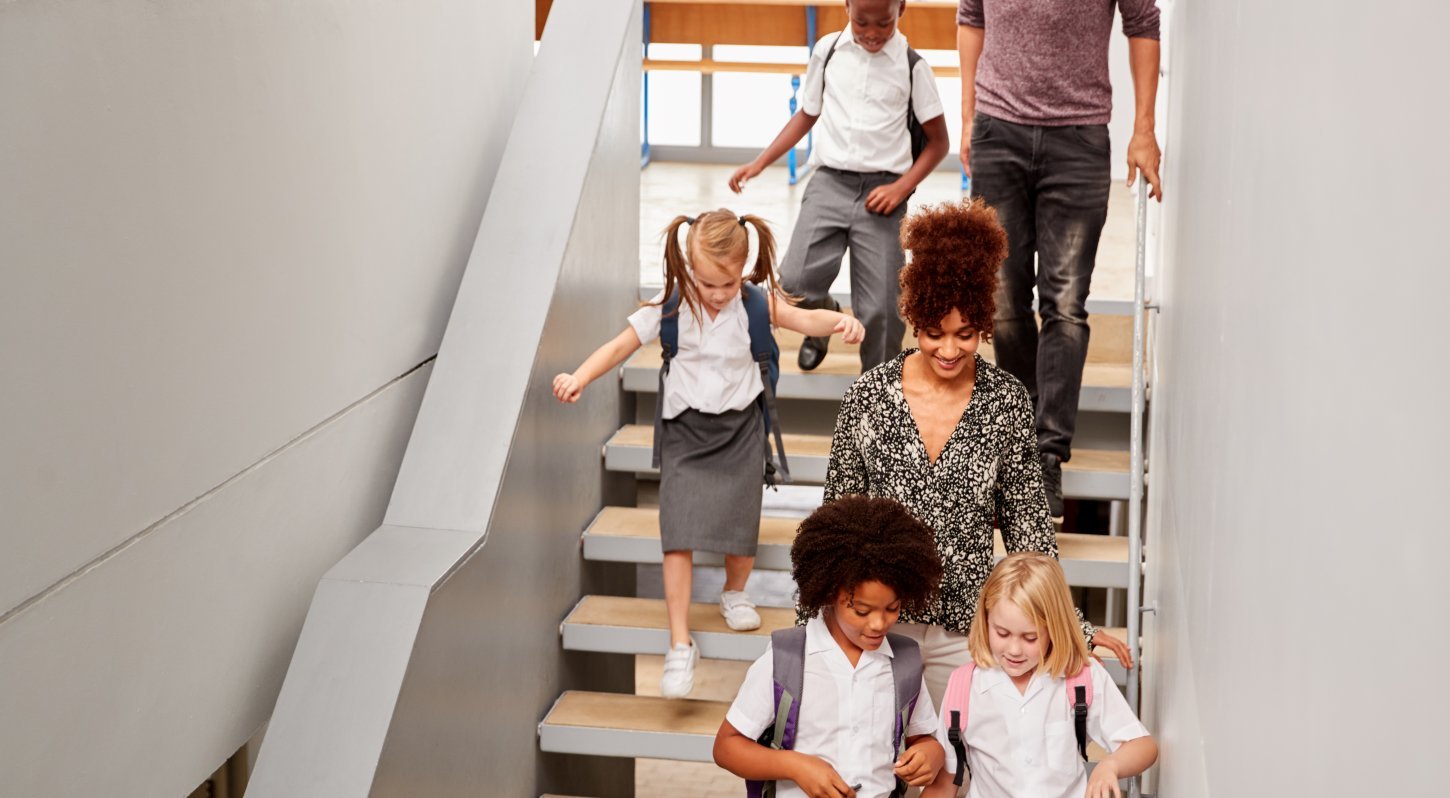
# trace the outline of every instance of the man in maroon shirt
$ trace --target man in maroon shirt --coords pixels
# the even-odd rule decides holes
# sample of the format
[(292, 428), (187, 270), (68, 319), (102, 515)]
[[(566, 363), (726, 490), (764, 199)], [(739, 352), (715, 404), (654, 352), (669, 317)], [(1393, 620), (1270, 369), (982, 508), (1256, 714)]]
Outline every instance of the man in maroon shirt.
[[(960, 156), (975, 193), (995, 208), (1008, 235), (1009, 253), (1004, 263), (993, 334), (997, 363), (1024, 382), (1034, 402), (1045, 486), (1053, 517), (1062, 515), (1061, 464), (1070, 457), (1089, 333), (1086, 302), (1100, 234), (1106, 217), (1111, 175), (1108, 124), (1111, 112), (1108, 52), (1115, 6), (1121, 7), (1123, 32), (1127, 36), (1136, 100), (1135, 127), (1126, 153), (1130, 186), (1140, 169), (1150, 185), (1150, 195), (1161, 200), (1160, 153), (1153, 129), (1159, 58), (1159, 14), (1153, 0), (960, 0), (957, 20), (962, 79), (963, 132)], [(1032, 305), (1033, 287), (1038, 293), (1039, 332)]]

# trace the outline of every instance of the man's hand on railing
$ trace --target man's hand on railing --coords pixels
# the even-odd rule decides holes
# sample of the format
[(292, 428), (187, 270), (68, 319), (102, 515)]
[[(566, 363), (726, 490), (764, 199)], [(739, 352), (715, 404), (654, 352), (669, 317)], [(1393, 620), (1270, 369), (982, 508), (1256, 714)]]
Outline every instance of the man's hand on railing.
[(1159, 172), (1161, 161), (1161, 152), (1152, 130), (1135, 130), (1127, 149), (1127, 163), (1128, 169), (1127, 186), (1131, 188), (1137, 179), (1139, 169), (1150, 186), (1149, 198), (1155, 198), (1161, 202), (1163, 197)]

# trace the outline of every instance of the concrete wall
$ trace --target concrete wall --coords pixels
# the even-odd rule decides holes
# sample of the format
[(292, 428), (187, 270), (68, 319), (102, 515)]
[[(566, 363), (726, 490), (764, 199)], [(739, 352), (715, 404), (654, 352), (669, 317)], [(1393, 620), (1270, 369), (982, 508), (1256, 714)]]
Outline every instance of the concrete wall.
[(1439, 235), (1450, 215), (1444, 196), (1450, 163), (1438, 137), (1450, 120), (1444, 98), (1450, 11), (1431, 3), (1218, 2), (1180, 1), (1175, 13), (1164, 263), (1152, 413), (1148, 600), (1159, 601), (1160, 615), (1147, 621), (1149, 692), (1163, 749), (1159, 794), (1173, 798), (1215, 795), (1437, 795), (1445, 792), (1439, 762), (1450, 693), (1441, 689), (1447, 606), (1444, 453), (1450, 440), (1440, 418), (1446, 393), (1445, 334), (1438, 300), (1450, 292), (1450, 271)]
[(183, 795), (207, 776), (267, 719), (317, 577), (379, 524), (531, 62), (531, 6), (442, 0), (172, 2), (21, 0), (0, 5), (0, 369), (7, 376), (0, 397), (0, 766), (6, 795)]

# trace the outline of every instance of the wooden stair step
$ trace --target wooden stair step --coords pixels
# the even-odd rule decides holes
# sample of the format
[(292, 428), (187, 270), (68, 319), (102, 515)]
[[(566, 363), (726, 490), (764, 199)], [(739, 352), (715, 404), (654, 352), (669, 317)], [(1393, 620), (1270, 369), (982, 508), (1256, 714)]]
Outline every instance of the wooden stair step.
[[(668, 621), (665, 602), (659, 599), (593, 595), (583, 597), (561, 625), (564, 649), (609, 653), (659, 654), (668, 647)], [(689, 625), (704, 658), (752, 661), (764, 652), (771, 633), (795, 625), (794, 609), (757, 607), (763, 623), (759, 629), (741, 633), (729, 629), (714, 603), (692, 603), (689, 608)], [(1106, 648), (1098, 652), (1105, 662), (1117, 661)], [(1126, 629), (1104, 629), (1122, 640), (1126, 635)]]
[[(729, 703), (580, 691), (565, 691), (539, 726), (540, 747), (543, 752), (601, 756), (636, 757), (711, 762), (715, 736), (728, 711)], [(1089, 759), (1097, 762), (1107, 754), (1090, 742)]]
[[(1129, 452), (1120, 451), (1077, 449), (1073, 453), (1071, 462), (1063, 464), (1063, 492), (1065, 498), (1088, 499), (1129, 499)], [(605, 444), (605, 467), (612, 471), (651, 473), (653, 429), (646, 425), (625, 425)], [(830, 437), (825, 435), (787, 434), (783, 435), (787, 456), (795, 482), (819, 484), (825, 480), (830, 448)]]
[[(662, 561), (657, 508), (604, 507), (583, 533), (583, 554), (586, 560), (656, 564)], [(1058, 533), (1059, 557), (1069, 584), (1082, 587), (1107, 587), (1126, 588), (1128, 583), (1128, 538), (1092, 534)], [(790, 570), (789, 551), (800, 520), (792, 518), (762, 517), (756, 567), (771, 570)], [(704, 565), (723, 564), (723, 556), (697, 551), (694, 562)], [(995, 538), (996, 557), (1000, 560), (1007, 553), (998, 532)]]
[[(802, 372), (797, 365), (797, 348), (782, 348), (780, 364), (780, 379), (776, 394), (783, 399), (838, 401), (860, 373), (859, 357), (853, 349), (833, 347), (824, 360), (814, 371)], [(1131, 366), (1129, 362), (1104, 361), (1100, 362), (1089, 361), (1085, 366), (1079, 404), (1080, 412), (1129, 412), (1131, 403)], [(661, 362), (661, 350), (657, 342), (641, 348), (621, 369), (624, 390), (643, 393), (655, 393), (658, 388), (658, 373)]]

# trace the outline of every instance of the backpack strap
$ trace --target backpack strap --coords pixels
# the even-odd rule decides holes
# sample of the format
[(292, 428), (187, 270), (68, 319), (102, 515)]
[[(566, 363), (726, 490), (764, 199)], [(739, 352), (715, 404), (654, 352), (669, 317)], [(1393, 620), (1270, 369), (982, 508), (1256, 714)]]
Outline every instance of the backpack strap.
[[(761, 745), (777, 750), (793, 750), (798, 725), (804, 673), (805, 648), (807, 635), (806, 626), (793, 626), (771, 634), (773, 695), (776, 712), (774, 723), (766, 729), (757, 740)], [(776, 781), (747, 781), (747, 798), (773, 798), (776, 793)]]
[(948, 726), (948, 739), (957, 758), (957, 763), (954, 779), (954, 785), (961, 786), (969, 769), (967, 762), (965, 739), (975, 663), (969, 659), (967, 663), (957, 668), (951, 675), (944, 695), (941, 714)]
[(908, 125), (914, 116), (914, 73), (917, 63), (922, 60), (922, 56), (912, 48), (908, 46), (907, 51), (908, 73)]
[(1088, 710), (1093, 698), (1093, 690), (1090, 664), (1083, 667), (1076, 675), (1070, 676), (1066, 679), (1068, 699), (1073, 711), (1074, 730), (1080, 755), (1085, 763), (1087, 760), (1086, 744), (1087, 740), (1087, 731), (1086, 727)]
[(826, 82), (826, 69), (835, 51), (841, 37), (845, 32), (843, 29), (832, 42), (826, 52), (822, 65), (821, 73), (822, 85), (822, 103), (824, 108), (824, 98)]
[[(770, 435), (774, 435), (776, 463), (766, 471), (778, 471), (782, 482), (788, 483), (792, 481), (786, 456), (779, 422), (775, 390), (779, 375), (779, 347), (772, 334), (769, 299), (765, 290), (754, 284), (745, 282), (742, 299), (746, 311), (752, 356), (760, 370), (763, 390), (758, 403), (763, 414), (767, 431), (766, 452), (767, 464), (771, 464)], [(768, 479), (768, 484), (775, 484), (774, 479)]]
[(665, 397), (665, 378), (669, 373), (671, 361), (678, 351), (678, 313), (681, 296), (678, 287), (665, 299), (661, 309), (660, 338), (662, 353), (662, 360), (659, 373), (654, 422), (652, 461), (652, 468), (657, 469), (661, 468), (663, 428), (663, 408)]
[[(892, 649), (892, 667), (896, 710), (893, 737), (895, 755), (893, 762), (901, 757), (906, 749), (906, 731), (919, 700), (924, 666), (919, 646), (912, 638), (888, 632), (887, 637)], [(905, 794), (908, 785), (898, 777), (890, 798), (900, 798)]]

